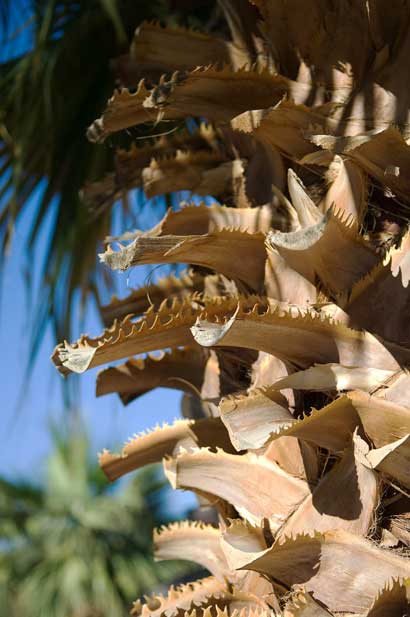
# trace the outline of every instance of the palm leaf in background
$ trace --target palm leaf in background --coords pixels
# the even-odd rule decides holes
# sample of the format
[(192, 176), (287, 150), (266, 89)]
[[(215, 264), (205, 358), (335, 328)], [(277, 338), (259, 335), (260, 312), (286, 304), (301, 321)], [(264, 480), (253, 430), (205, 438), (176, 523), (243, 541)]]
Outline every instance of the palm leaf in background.
[[(32, 351), (36, 349), (47, 323), (51, 320), (57, 337), (68, 336), (70, 329), (70, 313), (80, 290), (83, 304), (89, 296), (97, 296), (110, 280), (97, 274), (95, 257), (98, 243), (110, 232), (110, 213), (106, 211), (92, 217), (79, 196), (80, 190), (88, 182), (100, 177), (113, 166), (113, 143), (103, 148), (94, 148), (85, 137), (86, 128), (98, 114), (115, 84), (112, 61), (119, 57), (118, 72), (123, 73), (121, 57), (127, 51), (135, 28), (144, 20), (171, 17), (165, 0), (138, 2), (131, 0), (8, 0), (2, 4), (4, 60), (0, 66), (0, 245), (3, 256), (11, 243), (15, 223), (30, 204), (30, 231), (28, 241), (23, 249), (28, 255), (28, 281), (32, 279), (31, 256), (44, 221), (53, 219), (40, 282), (41, 293), (33, 321)], [(128, 146), (131, 140), (130, 134), (126, 134), (114, 143)], [(148, 133), (144, 128), (133, 132), (133, 136)], [(28, 199), (34, 195), (38, 196), (38, 205)], [(195, 25), (195, 18), (189, 18), (190, 25)]]
[(54, 451), (48, 462), (45, 486), (0, 480), (0, 534), (2, 549), (0, 560), (0, 598), (1, 614), (12, 617), (23, 614), (50, 617), (68, 616), (85, 617), (118, 617), (126, 614), (135, 595), (161, 588), (161, 584), (190, 573), (190, 566), (171, 563), (156, 564), (150, 556), (152, 528), (166, 519), (164, 486), (155, 467), (151, 467), (114, 494), (96, 464), (88, 458), (88, 442), (82, 433), (71, 432), (66, 439), (60, 434), (54, 433)]

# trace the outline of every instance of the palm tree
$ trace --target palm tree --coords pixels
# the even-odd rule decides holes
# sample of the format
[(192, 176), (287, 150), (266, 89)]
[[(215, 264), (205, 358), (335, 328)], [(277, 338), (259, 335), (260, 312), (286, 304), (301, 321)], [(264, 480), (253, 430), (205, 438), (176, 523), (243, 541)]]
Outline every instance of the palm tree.
[(2, 615), (21, 615), (89, 617), (120, 616), (125, 615), (136, 592), (140, 594), (155, 589), (160, 589), (161, 585), (189, 572), (189, 567), (176, 564), (166, 568), (150, 559), (152, 527), (166, 519), (164, 507), (164, 486), (155, 468), (148, 469), (118, 491), (113, 492), (98, 467), (89, 457), (89, 444), (83, 433), (76, 431), (65, 437), (54, 432), (54, 450), (47, 464), (46, 483), (42, 485), (1, 479), (0, 488), (0, 529), (2, 548), (0, 563), (0, 592)]
[[(409, 230), (410, 176), (408, 57), (410, 38), (410, 3), (318, 0), (253, 0), (252, 5), (236, 0), (221, 0), (230, 37), (217, 37), (144, 23), (134, 39), (131, 52), (148, 71), (165, 74), (153, 87), (141, 81), (135, 90), (118, 89), (87, 133), (98, 144), (116, 133), (144, 123), (200, 116), (213, 123), (171, 139), (117, 153), (117, 171), (85, 189), (94, 206), (108, 208), (118, 191), (141, 185), (148, 191), (165, 193), (178, 183), (193, 191), (225, 196), (229, 206), (191, 204), (169, 213), (149, 231), (138, 230), (112, 240), (100, 258), (110, 269), (123, 271), (141, 264), (189, 263), (193, 266), (179, 279), (169, 278), (112, 301), (102, 312), (109, 325), (100, 336), (57, 345), (52, 360), (64, 376), (111, 363), (97, 377), (97, 393), (118, 392), (125, 404), (157, 385), (179, 388), (185, 392), (183, 411), (187, 418), (135, 438), (117, 455), (104, 451), (99, 462), (111, 480), (160, 459), (172, 487), (192, 491), (217, 511), (218, 525), (175, 524), (154, 533), (155, 556), (161, 560), (184, 556), (208, 569), (211, 576), (190, 587), (134, 606), (133, 614), (175, 617), (180, 614), (297, 617), (309, 615), (398, 616), (409, 612), (410, 426)], [(145, 355), (159, 349), (168, 350), (160, 355)]]

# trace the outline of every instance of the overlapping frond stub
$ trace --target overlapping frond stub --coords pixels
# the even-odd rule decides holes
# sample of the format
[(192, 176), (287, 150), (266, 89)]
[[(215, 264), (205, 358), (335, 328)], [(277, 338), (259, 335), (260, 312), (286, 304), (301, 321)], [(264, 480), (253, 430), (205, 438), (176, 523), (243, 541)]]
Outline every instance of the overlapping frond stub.
[(243, 394), (222, 399), (219, 408), (221, 419), (228, 430), (232, 443), (238, 451), (246, 449), (256, 449), (265, 445), (271, 434), (283, 427), (292, 424), (295, 420), (288, 408), (286, 400), (283, 396), (274, 392), (257, 390), (247, 395)]
[(410, 409), (390, 402), (375, 396), (371, 396), (360, 391), (352, 391), (319, 410), (315, 410), (288, 428), (282, 429), (277, 435), (286, 434), (310, 441), (331, 451), (339, 451), (345, 448), (355, 427), (362, 427), (365, 433), (374, 445), (379, 448), (389, 444), (408, 435), (410, 427)]
[(274, 76), (267, 70), (240, 69), (236, 71), (226, 66), (221, 69), (211, 65), (188, 71), (175, 71), (169, 79), (162, 77), (157, 85), (148, 90), (143, 80), (139, 82), (134, 94), (125, 89), (115, 92), (101, 118), (93, 123), (88, 131), (88, 136), (91, 141), (101, 141), (111, 133), (122, 130), (141, 123), (154, 122), (159, 119), (178, 119), (193, 115), (218, 122), (226, 122), (245, 111), (257, 108), (265, 108), (275, 104), (291, 87), (290, 81), (281, 76)]
[(136, 31), (130, 47), (130, 57), (135, 63), (139, 71), (151, 73), (171, 73), (177, 70), (188, 70), (201, 65), (212, 64), (231, 64), (235, 68), (241, 68), (249, 62), (249, 57), (246, 49), (228, 41), (183, 28), (165, 28), (156, 23), (144, 22)]
[(298, 390), (321, 391), (344, 391), (360, 389), (366, 392), (370, 392), (388, 381), (395, 373), (393, 370), (387, 370), (364, 367), (350, 367), (339, 364), (317, 364), (303, 371), (299, 371), (276, 381), (274, 384), (275, 389), (280, 390), (291, 388)]
[(210, 125), (202, 123), (194, 132), (183, 130), (154, 138), (149, 143), (136, 146), (134, 142), (129, 149), (119, 149), (115, 154), (115, 171), (107, 174), (102, 178), (94, 182), (85, 185), (82, 194), (86, 203), (95, 213), (100, 212), (110, 207), (116, 199), (122, 199), (129, 190), (142, 186), (142, 171), (149, 166), (152, 160), (174, 158), (178, 151), (188, 152), (194, 155), (198, 153), (215, 157), (215, 161), (223, 162), (234, 156), (227, 156), (230, 149), (224, 147), (221, 133)]
[[(112, 326), (105, 329), (101, 335), (94, 338), (84, 335), (76, 343), (70, 344), (66, 341), (55, 348), (52, 358), (55, 365), (62, 374), (73, 372), (81, 373), (88, 369), (131, 356), (161, 349), (195, 345), (190, 329), (195, 323), (198, 317), (221, 320), (228, 314), (233, 314), (238, 306), (239, 298), (232, 296), (203, 297), (195, 294), (181, 299), (173, 298), (169, 305), (165, 299), (156, 312), (152, 307), (138, 320), (134, 320), (132, 315), (128, 315), (121, 321), (115, 319)], [(241, 296), (241, 307), (253, 307), (258, 300), (255, 295)]]
[(151, 431), (136, 436), (124, 445), (121, 454), (112, 454), (106, 450), (100, 455), (99, 460), (101, 467), (108, 478), (113, 480), (129, 472), (148, 464), (162, 461), (163, 457), (173, 455), (181, 448), (190, 450), (199, 447), (207, 447), (214, 446), (223, 448), (229, 453), (233, 450), (224, 426), (219, 418), (206, 418), (198, 420), (177, 420), (171, 425), (166, 424), (161, 427), (157, 427)]
[(221, 272), (228, 277), (245, 284), (255, 291), (260, 291), (263, 285), (266, 254), (264, 246), (264, 235), (260, 233), (250, 233), (228, 228), (201, 235), (174, 235), (153, 237), (143, 236), (138, 237), (129, 245), (114, 251), (109, 246), (106, 252), (100, 255), (100, 260), (114, 270), (125, 270), (135, 265), (165, 263), (180, 263), (185, 264), (189, 259), (193, 264)]
[(254, 524), (261, 524), (263, 519), (268, 519), (272, 528), (278, 529), (290, 514), (309, 492), (309, 488), (306, 482), (285, 472), (276, 464), (270, 461), (266, 457), (249, 454), (240, 456), (227, 454), (220, 450), (214, 453), (205, 448), (196, 451), (182, 452), (172, 459), (165, 459), (164, 466), (165, 472), (173, 487), (195, 490), (222, 498), (232, 504), (245, 519)]
[(157, 560), (184, 559), (192, 561), (207, 569), (210, 573), (221, 581), (230, 577), (231, 573), (224, 554), (221, 547), (220, 540), (221, 535), (219, 529), (211, 526), (196, 522), (189, 523), (184, 521), (183, 523), (173, 524), (167, 527), (163, 527), (154, 533), (154, 555)]
[[(260, 350), (273, 355), (299, 368), (304, 368), (318, 361), (322, 363), (338, 363), (352, 367), (359, 365), (371, 368), (393, 370), (399, 370), (399, 365), (393, 354), (375, 337), (369, 333), (351, 329), (341, 323), (337, 323), (327, 316), (325, 311), (319, 312), (314, 309), (289, 306), (288, 310), (282, 305), (267, 307), (256, 304), (249, 311), (239, 303), (234, 315), (221, 324), (199, 318), (191, 330), (196, 341), (205, 347), (220, 346), (234, 346)], [(403, 349), (403, 354), (408, 358), (408, 352)]]
[(209, 577), (198, 581), (175, 587), (171, 586), (167, 595), (154, 595), (147, 598), (144, 604), (138, 599), (134, 604), (131, 614), (140, 617), (160, 617), (164, 615), (171, 617), (180, 614), (180, 611), (188, 611), (195, 606), (206, 605), (210, 598), (217, 597), (225, 592), (227, 588), (226, 583), (222, 581), (218, 581), (215, 577)]
[(159, 355), (149, 355), (146, 359), (142, 358), (129, 359), (126, 363), (118, 366), (106, 368), (98, 374), (96, 382), (96, 395), (100, 396), (114, 392), (118, 393), (123, 403), (127, 404), (144, 393), (157, 387), (166, 387), (200, 394), (206, 375), (206, 370), (209, 354), (198, 348), (183, 348)]
[(126, 297), (121, 299), (116, 296), (113, 296), (110, 303), (101, 307), (101, 314), (106, 326), (110, 326), (114, 319), (122, 319), (130, 314), (139, 316), (146, 312), (152, 307), (156, 310), (160, 307), (164, 300), (176, 298), (180, 299), (196, 292), (200, 293), (204, 292), (206, 283), (204, 275), (191, 270), (182, 272), (179, 278), (172, 274), (170, 276), (161, 278), (155, 282), (131, 291)]
[(355, 433), (352, 443), (345, 452), (341, 460), (332, 469), (317, 485), (312, 492), (294, 513), (289, 518), (280, 531), (280, 537), (293, 536), (299, 533), (318, 531), (322, 532), (331, 530), (335, 528), (344, 529), (350, 532), (366, 536), (373, 522), (374, 512), (378, 504), (379, 496), (377, 475), (370, 468), (366, 455), (369, 446)]
[(310, 281), (314, 283), (317, 279), (334, 294), (345, 289), (349, 290), (361, 277), (365, 275), (381, 260), (364, 241), (358, 233), (357, 224), (353, 221), (345, 221), (333, 209), (329, 209), (320, 221), (297, 232), (285, 234), (280, 232), (270, 233), (269, 241), (294, 269)]
[(264, 573), (272, 577), (286, 588), (302, 586), (332, 611), (341, 612), (361, 613), (369, 609), (374, 597), (392, 577), (409, 577), (410, 565), (408, 559), (384, 551), (358, 535), (339, 530), (313, 535), (299, 535), (294, 538), (287, 538), (262, 552), (257, 556), (251, 555), (247, 562), (245, 553), (243, 558), (244, 562), (242, 566)]

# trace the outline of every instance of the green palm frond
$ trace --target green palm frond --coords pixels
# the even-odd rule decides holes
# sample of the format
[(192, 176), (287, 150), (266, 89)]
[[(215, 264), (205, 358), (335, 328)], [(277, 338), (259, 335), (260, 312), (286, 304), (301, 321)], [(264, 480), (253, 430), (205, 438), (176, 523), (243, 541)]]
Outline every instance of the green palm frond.
[[(88, 182), (100, 177), (112, 166), (113, 150), (110, 146), (95, 149), (85, 138), (85, 129), (97, 115), (115, 85), (115, 78), (110, 68), (111, 61), (127, 50), (134, 30), (142, 20), (162, 17), (164, 10), (162, 1), (138, 2), (131, 0), (34, 0), (23, 2), (8, 1), (3, 4), (3, 32), (9, 55), (0, 65), (0, 247), (3, 257), (12, 242), (15, 222), (24, 215), (30, 218), (30, 233), (24, 247), (13, 246), (13, 250), (26, 252), (29, 265), (39, 232), (46, 220), (51, 221), (51, 230), (44, 256), (41, 277), (42, 294), (33, 322), (33, 346), (51, 317), (56, 334), (65, 335), (69, 332), (70, 312), (80, 289), (83, 301), (108, 282), (96, 274), (96, 246), (110, 230), (110, 213), (103, 213), (96, 218), (91, 216), (79, 196), (80, 189)], [(130, 139), (127, 134), (121, 143), (127, 145)], [(28, 198), (38, 196), (38, 205)], [(19, 39), (14, 45), (6, 40)]]
[(0, 605), (9, 615), (28, 614), (51, 617), (62, 617), (67, 615), (113, 617), (125, 615), (136, 594), (145, 593), (188, 573), (191, 569), (185, 565), (166, 562), (157, 565), (150, 556), (152, 549), (151, 540), (153, 527), (162, 524), (166, 518), (163, 508), (164, 486), (155, 467), (149, 468), (120, 490), (113, 493), (96, 462), (89, 459), (87, 438), (81, 433), (71, 432), (67, 437), (55, 432), (53, 453), (47, 465), (47, 478), (44, 486), (32, 486), (23, 482), (12, 482), (3, 478), (0, 481), (0, 540), (2, 547), (0, 562)]

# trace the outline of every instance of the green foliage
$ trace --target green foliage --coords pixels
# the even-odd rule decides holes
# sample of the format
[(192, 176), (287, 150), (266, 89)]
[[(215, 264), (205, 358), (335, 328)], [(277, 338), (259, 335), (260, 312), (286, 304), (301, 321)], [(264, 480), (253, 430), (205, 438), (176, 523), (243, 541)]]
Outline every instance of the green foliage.
[(11, 243), (15, 222), (26, 208), (28, 198), (37, 190), (40, 196), (38, 206), (33, 205), (30, 235), (23, 250), (28, 252), (29, 262), (41, 226), (55, 205), (56, 209), (42, 272), (43, 291), (33, 323), (37, 324), (33, 341), (43, 332), (46, 322), (51, 318), (57, 336), (68, 335), (70, 309), (77, 290), (81, 289), (84, 299), (97, 290), (96, 263), (97, 244), (110, 232), (110, 213), (104, 213), (96, 218), (90, 215), (78, 195), (85, 182), (95, 180), (114, 164), (112, 143), (100, 148), (90, 145), (85, 136), (86, 128), (100, 113), (115, 86), (115, 79), (110, 67), (112, 60), (127, 51), (135, 28), (145, 19), (161, 18), (166, 12), (161, 0), (140, 1), (130, 0), (6, 0), (2, 11), (9, 20), (5, 21), (3, 31), (13, 39), (11, 32), (23, 29), (23, 52), (0, 64), (0, 205), (0, 248), (3, 253)]
[[(127, 53), (135, 30), (144, 20), (155, 20), (198, 28), (207, 21), (215, 8), (215, 2), (194, 1), (189, 8), (172, 0), (4, 0), (0, 5), (0, 25), (2, 29), (3, 59), (0, 63), (0, 273), (8, 248), (27, 254), (27, 280), (29, 287), (33, 280), (33, 253), (43, 224), (49, 220), (51, 231), (40, 253), (44, 254), (36, 303), (30, 310), (31, 318), (29, 348), (33, 362), (47, 325), (51, 324), (56, 340), (72, 337), (71, 326), (72, 316), (78, 308), (84, 309), (88, 300), (95, 300), (97, 304), (113, 290), (113, 282), (109, 273), (97, 265), (96, 255), (101, 249), (101, 240), (110, 233), (111, 215), (110, 211), (91, 213), (81, 199), (81, 190), (86, 183), (103, 177), (106, 172), (114, 169), (113, 154), (117, 146), (128, 147), (133, 139), (153, 134), (152, 127), (140, 127), (110, 139), (103, 145), (97, 146), (86, 141), (86, 129), (100, 114), (118, 82), (115, 73), (115, 60)], [(12, 243), (15, 224), (23, 214), (31, 220), (29, 234), (23, 248)], [(157, 132), (171, 130), (168, 125), (155, 127)], [(144, 199), (138, 199), (136, 210), (144, 203)]]
[(89, 460), (87, 439), (80, 433), (73, 433), (66, 439), (55, 433), (54, 440), (54, 451), (48, 462), (45, 486), (34, 486), (21, 482), (0, 481), (0, 616), (16, 617), (23, 615), (41, 617), (118, 617), (128, 614), (131, 602), (137, 597), (190, 571), (190, 567), (182, 562), (155, 563), (152, 558), (152, 528), (164, 522), (164, 485), (158, 478), (158, 471), (152, 467), (134, 476), (133, 480), (122, 489), (114, 493), (96, 463)]

